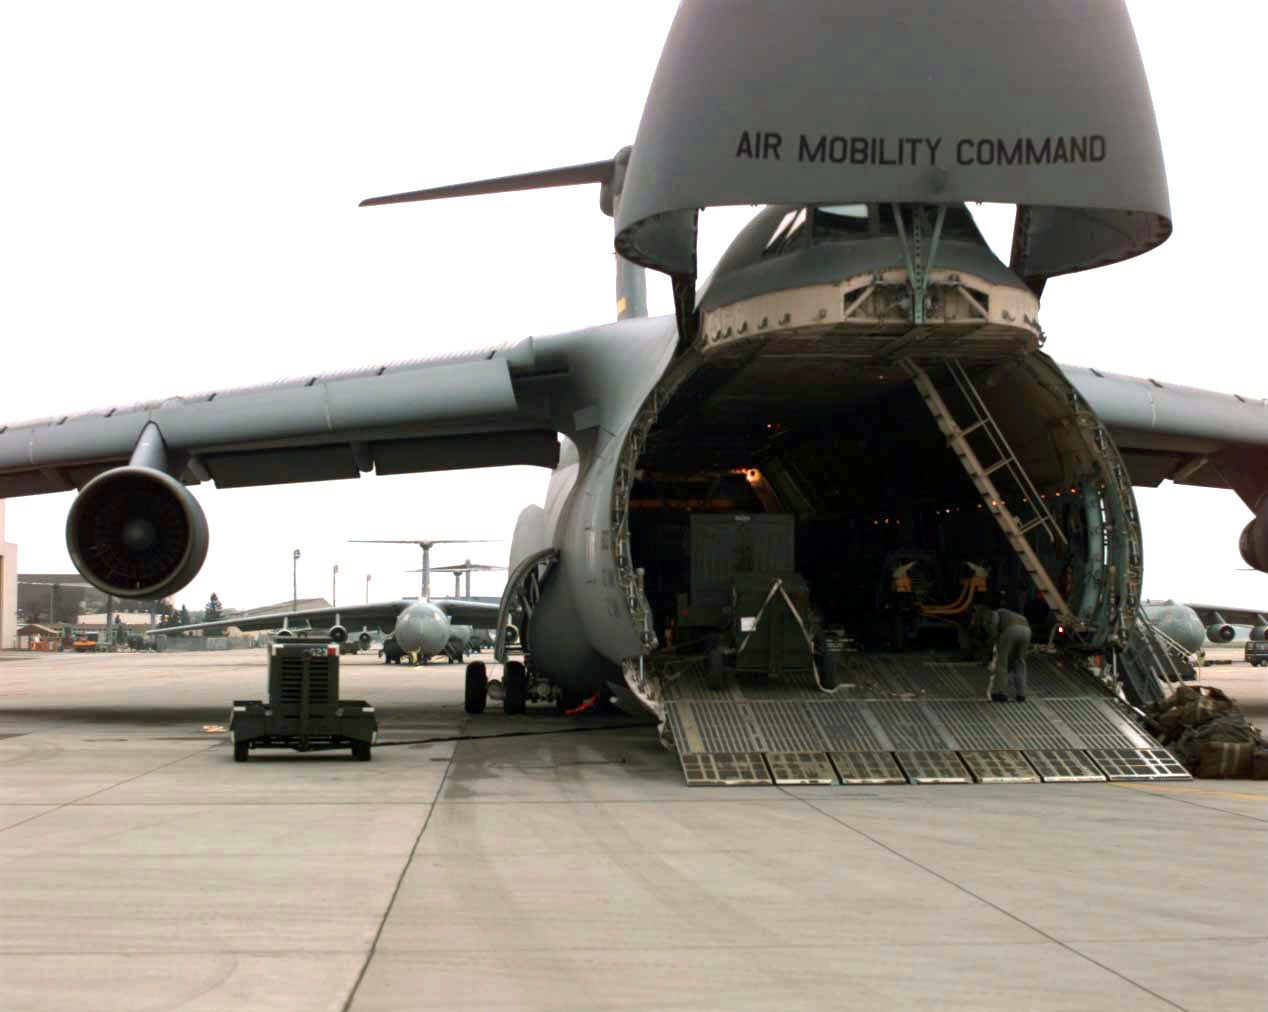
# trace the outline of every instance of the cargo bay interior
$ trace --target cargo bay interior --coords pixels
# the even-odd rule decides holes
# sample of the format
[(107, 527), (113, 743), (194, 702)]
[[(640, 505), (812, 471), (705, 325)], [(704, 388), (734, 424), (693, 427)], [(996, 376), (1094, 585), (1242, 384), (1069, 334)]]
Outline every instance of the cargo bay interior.
[[(740, 621), (761, 604), (774, 577), (783, 577), (809, 630), (841, 636), (863, 651), (939, 651), (963, 648), (962, 630), (974, 604), (1002, 605), (1030, 616), (1037, 643), (1049, 639), (1056, 621), (900, 362), (883, 365), (834, 352), (830, 339), (785, 337), (714, 351), (680, 382), (646, 437), (628, 502), (632, 564), (644, 570), (644, 589), (661, 649), (697, 646), (728, 626), (741, 636)], [(1073, 393), (1047, 356), (1033, 353), (986, 361), (960, 360), (971, 391), (979, 396), (1052, 519), (1053, 534), (1041, 527), (1028, 533), (1029, 544), (1072, 610), (1086, 618), (1105, 610), (1109, 531), (1105, 463), (1087, 436)], [(969, 429), (974, 416), (967, 394), (944, 361), (924, 360), (923, 366), (962, 428)], [(1022, 522), (1037, 514), (1026, 490), (1007, 478), (1006, 468), (993, 477), (1002, 499)], [(984, 427), (967, 436), (985, 468), (1001, 455)], [(730, 538), (718, 536), (719, 526), (748, 524), (748, 518), (782, 517)]]

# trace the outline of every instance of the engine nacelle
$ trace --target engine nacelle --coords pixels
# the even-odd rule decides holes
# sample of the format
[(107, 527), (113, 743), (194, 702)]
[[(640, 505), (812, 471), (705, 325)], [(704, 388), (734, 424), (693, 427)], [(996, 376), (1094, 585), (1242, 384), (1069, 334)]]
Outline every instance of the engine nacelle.
[(1253, 641), (1262, 641), (1268, 638), (1268, 626), (1260, 624), (1253, 626), (1249, 635), (1249, 639)]
[(1262, 572), (1268, 572), (1268, 501), (1260, 506), (1256, 517), (1243, 530), (1239, 539), (1240, 554), (1247, 565)]
[(195, 498), (178, 480), (157, 469), (129, 465), (105, 472), (86, 484), (70, 508), (66, 529), (67, 546), (74, 565), (87, 581), (103, 592), (123, 598), (162, 598), (182, 589), (197, 575), (206, 557), (210, 537), (205, 516)]
[(372, 637), (368, 632), (364, 631), (357, 637), (361, 650), (369, 650), (372, 645)]
[(516, 645), (519, 641), (519, 631), (516, 625), (508, 623), (505, 629), (505, 645)]
[(273, 631), (273, 638), (275, 641), (280, 640), (290, 640), (294, 639), (296, 634), (288, 628), (284, 628)]
[(1232, 625), (1226, 624), (1216, 623), (1211, 625), (1207, 626), (1206, 631), (1207, 638), (1212, 642), (1221, 644), (1231, 642), (1236, 636), (1236, 631)]
[(349, 636), (348, 630), (343, 625), (335, 625), (330, 627), (328, 635), (331, 641), (340, 645), (344, 644), (348, 640)]

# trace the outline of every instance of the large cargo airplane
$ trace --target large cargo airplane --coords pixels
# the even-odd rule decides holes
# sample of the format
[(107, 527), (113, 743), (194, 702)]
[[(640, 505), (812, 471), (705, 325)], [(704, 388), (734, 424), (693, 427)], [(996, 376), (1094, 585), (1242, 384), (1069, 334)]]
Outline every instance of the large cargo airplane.
[[(632, 146), (597, 162), (374, 199), (384, 204), (596, 182), (615, 227), (618, 321), (463, 353), (0, 427), (0, 497), (78, 489), (65, 529), (73, 562), (93, 585), (124, 598), (168, 595), (193, 579), (208, 552), (208, 525), (189, 487), (210, 480), (220, 488), (521, 463), (553, 470), (546, 501), (519, 514), (497, 629), (521, 612), (525, 661), (506, 662), (507, 701), (611, 693), (624, 703), (662, 713), (669, 651), (725, 623), (698, 610), (691, 589), (710, 554), (691, 537), (691, 515), (792, 517), (767, 574), (795, 569), (814, 605), (801, 617), (808, 642), (838, 627), (879, 642), (894, 621), (882, 566), (899, 551), (942, 560), (921, 585), (932, 594), (954, 589), (963, 562), (989, 562), (991, 591), (1012, 607), (1033, 605), (1063, 631), (1060, 649), (1115, 655), (1125, 695), (1141, 703), (1160, 691), (1139, 647), (1143, 546), (1132, 486), (1172, 482), (1233, 490), (1255, 514), (1239, 539), (1246, 564), (1268, 572), (1268, 427), (1264, 402), (1054, 362), (1039, 324), (1040, 297), (1049, 278), (1120, 262), (1158, 247), (1171, 233), (1169, 198), (1153, 111), (1131, 25), (1120, 2), (1025, 4), (991, 0), (898, 19), (884, 3), (691, 1), (673, 24)], [(762, 204), (707, 279), (698, 277), (696, 235), (699, 208)], [(1010, 262), (995, 257), (965, 205), (976, 200), (1017, 205)], [(670, 277), (676, 312), (647, 317), (644, 269)], [(734, 571), (754, 572), (752, 552), (742, 547)]]

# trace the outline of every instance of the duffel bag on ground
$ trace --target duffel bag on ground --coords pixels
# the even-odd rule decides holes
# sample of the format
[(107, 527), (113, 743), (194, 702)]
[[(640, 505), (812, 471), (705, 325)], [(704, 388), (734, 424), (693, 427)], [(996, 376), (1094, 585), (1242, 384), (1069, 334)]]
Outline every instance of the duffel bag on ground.
[(1215, 742), (1207, 741), (1202, 744), (1200, 749), (1197, 776), (1201, 778), (1250, 778), (1252, 770), (1252, 759), (1255, 750), (1253, 744), (1246, 742)]

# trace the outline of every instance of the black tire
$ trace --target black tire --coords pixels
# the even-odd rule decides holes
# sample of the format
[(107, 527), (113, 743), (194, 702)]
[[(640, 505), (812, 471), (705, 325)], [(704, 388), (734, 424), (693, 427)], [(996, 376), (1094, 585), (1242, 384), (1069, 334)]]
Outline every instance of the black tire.
[(369, 742), (357, 741), (352, 744), (351, 749), (353, 758), (358, 761), (367, 762), (371, 760), (371, 746)]
[(821, 634), (814, 637), (814, 650), (819, 670), (819, 679), (821, 686), (825, 689), (832, 689), (836, 687), (838, 682), (837, 664), (839, 659), (839, 654), (830, 652), (827, 647), (826, 639)]
[(465, 687), (465, 712), (475, 716), (484, 712), (487, 704), (488, 686), (487, 670), (485, 664), (480, 661), (474, 661), (467, 665)]
[(244, 762), (248, 761), (249, 753), (249, 743), (245, 741), (234, 741), (234, 762)]
[(715, 640), (708, 645), (706, 660), (705, 682), (708, 688), (715, 691), (723, 689), (723, 675), (725, 666), (723, 650), (719, 642)]
[(523, 663), (516, 661), (510, 661), (505, 664), (502, 682), (504, 691), (503, 707), (505, 715), (514, 715), (523, 714), (526, 709), (526, 694), (527, 686), (526, 671)]

